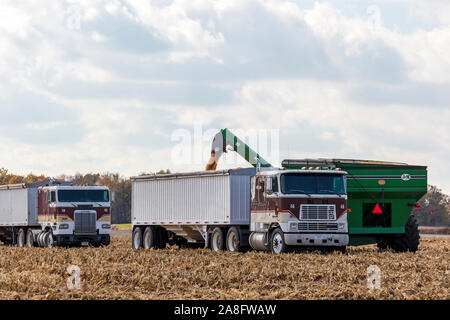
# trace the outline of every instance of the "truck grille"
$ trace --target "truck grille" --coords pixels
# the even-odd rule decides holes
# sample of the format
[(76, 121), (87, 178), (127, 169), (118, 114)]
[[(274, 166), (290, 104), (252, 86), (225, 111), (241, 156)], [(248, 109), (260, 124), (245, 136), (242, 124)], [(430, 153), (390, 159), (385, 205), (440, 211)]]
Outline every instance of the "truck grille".
[(75, 233), (95, 233), (96, 231), (96, 227), (97, 213), (94, 211), (75, 211), (74, 216), (75, 229)]
[(303, 220), (335, 220), (336, 218), (336, 209), (335, 205), (310, 205), (304, 204), (306, 205), (301, 205), (300, 210), (300, 219)]
[(298, 225), (298, 230), (301, 231), (337, 231), (338, 229), (338, 225), (337, 223), (317, 222), (300, 222)]

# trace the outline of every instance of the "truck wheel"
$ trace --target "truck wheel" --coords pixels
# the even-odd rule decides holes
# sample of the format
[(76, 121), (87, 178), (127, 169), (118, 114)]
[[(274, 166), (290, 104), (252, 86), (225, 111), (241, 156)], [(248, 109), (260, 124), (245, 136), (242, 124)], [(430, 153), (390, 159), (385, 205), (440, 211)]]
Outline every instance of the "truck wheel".
[(278, 254), (282, 253), (286, 251), (286, 245), (284, 241), (284, 236), (283, 232), (280, 228), (276, 228), (272, 233), (270, 243), (269, 245), (272, 253), (277, 254)]
[(398, 252), (408, 252), (406, 251), (417, 252), (420, 238), (417, 222), (413, 214), (408, 219), (408, 220), (405, 226), (405, 233), (399, 234), (394, 235), (392, 239), (389, 244), (389, 247)]
[(17, 239), (17, 243), (18, 247), (24, 247), (25, 245), (26, 239), (26, 235), (25, 230), (24, 228), (20, 228), (18, 232)]
[(38, 234), (37, 238), (37, 242), (39, 247), (43, 247), (44, 246), (43, 243), (43, 238), (45, 234), (46, 233), (42, 231)]
[(132, 237), (132, 248), (136, 250), (141, 248), (142, 246), (142, 228), (140, 227), (136, 227), (133, 232)]
[(218, 227), (216, 227), (213, 231), (211, 237), (211, 249), (214, 251), (219, 251), (223, 250), (224, 246), (224, 234), (222, 229)]
[(49, 248), (53, 248), (54, 246), (54, 240), (52, 232), (46, 232), (44, 238), (43, 236), (44, 242), (44, 246)]
[(33, 233), (31, 229), (28, 229), (26, 235), (26, 246), (29, 247), (34, 247), (34, 240)]
[(148, 226), (150, 227), (146, 227), (143, 237), (143, 248), (145, 249), (149, 249), (154, 247), (155, 245), (155, 233), (152, 227)]
[(241, 250), (240, 239), (240, 233), (237, 227), (232, 227), (227, 231), (226, 244), (227, 250), (233, 252), (237, 252)]

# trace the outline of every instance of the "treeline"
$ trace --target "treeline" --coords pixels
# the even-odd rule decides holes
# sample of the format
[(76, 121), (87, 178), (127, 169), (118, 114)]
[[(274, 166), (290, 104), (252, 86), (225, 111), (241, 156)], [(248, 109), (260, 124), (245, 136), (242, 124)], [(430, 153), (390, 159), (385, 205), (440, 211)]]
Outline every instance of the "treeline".
[[(113, 224), (130, 223), (131, 221), (131, 183), (130, 179), (124, 177), (117, 173), (103, 173), (105, 174), (94, 173), (82, 174), (78, 173), (73, 176), (61, 175), (56, 177), (52, 177), (53, 180), (60, 181), (69, 181), (81, 185), (98, 185), (107, 186), (111, 191), (115, 193), (115, 200), (112, 204), (111, 212), (112, 214), (111, 218)], [(25, 176), (16, 175), (9, 173), (7, 169), (0, 168), (0, 184), (6, 184), (29, 183), (45, 181), (51, 178), (44, 175), (39, 175), (39, 176), (32, 174)], [(155, 174), (161, 174), (170, 173), (170, 170), (160, 170)], [(152, 173), (141, 173), (140, 175), (154, 174)]]
[(449, 196), (443, 193), (441, 189), (437, 188), (436, 186), (430, 185), (428, 189), (428, 193), (420, 200), (421, 208), (414, 211), (415, 215), (419, 225), (426, 226), (450, 226), (450, 220), (449, 216), (450, 212), (450, 200)]

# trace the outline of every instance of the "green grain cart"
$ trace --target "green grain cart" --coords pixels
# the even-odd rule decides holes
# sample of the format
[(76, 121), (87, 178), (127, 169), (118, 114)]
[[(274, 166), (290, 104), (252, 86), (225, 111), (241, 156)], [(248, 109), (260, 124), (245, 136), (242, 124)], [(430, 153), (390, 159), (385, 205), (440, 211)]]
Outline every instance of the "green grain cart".
[(350, 245), (360, 245), (377, 243), (380, 248), (391, 248), (396, 251), (416, 251), (419, 243), (419, 233), (417, 223), (412, 212), (420, 206), (417, 202), (427, 191), (427, 167), (400, 163), (373, 161), (341, 159), (289, 159), (282, 162), (282, 166), (287, 169), (316, 168), (339, 168), (347, 172), (348, 214)]

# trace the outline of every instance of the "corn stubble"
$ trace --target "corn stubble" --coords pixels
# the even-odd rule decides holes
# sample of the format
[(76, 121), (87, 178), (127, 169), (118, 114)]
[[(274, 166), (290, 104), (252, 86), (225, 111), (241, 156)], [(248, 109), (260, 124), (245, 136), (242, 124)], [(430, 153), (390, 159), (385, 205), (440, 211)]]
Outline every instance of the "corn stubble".
[[(449, 299), (450, 257), (450, 241), (446, 239), (422, 239), (418, 253), (379, 252), (375, 245), (360, 247), (349, 247), (347, 254), (312, 252), (289, 253), (278, 256), (263, 252), (232, 253), (228, 252), (213, 252), (203, 249), (180, 249), (172, 246), (164, 250), (148, 250), (132, 251), (129, 239), (113, 238), (110, 246), (103, 248), (24, 248), (0, 246), (0, 299)], [(381, 288), (368, 290), (367, 285), (367, 268), (371, 265), (377, 265), (381, 271)], [(70, 265), (78, 265), (81, 270), (81, 288), (69, 290), (66, 283), (69, 276), (66, 269)]]

